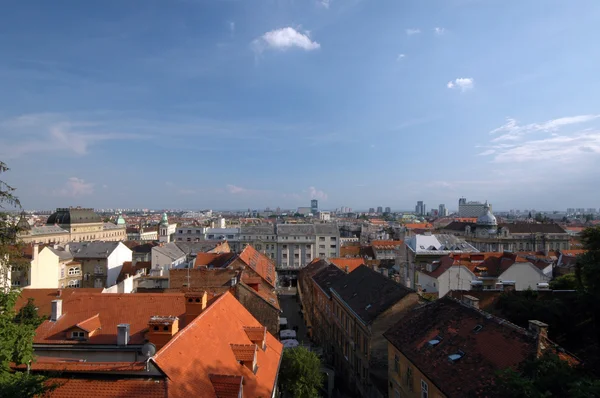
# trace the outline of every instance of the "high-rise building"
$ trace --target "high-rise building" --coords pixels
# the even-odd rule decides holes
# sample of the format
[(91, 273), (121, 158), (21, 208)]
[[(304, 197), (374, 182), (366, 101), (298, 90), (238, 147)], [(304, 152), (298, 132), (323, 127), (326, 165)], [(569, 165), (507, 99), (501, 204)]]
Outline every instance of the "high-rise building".
[(318, 213), (318, 200), (314, 199), (312, 200), (311, 201), (311, 212), (314, 216), (315, 215)]
[(492, 205), (487, 203), (483, 203), (476, 201), (471, 201), (467, 202), (466, 198), (459, 198), (459, 208), (458, 217), (468, 217), (475, 218), (480, 216), (484, 211), (484, 209), (487, 205), (489, 208), (492, 212)]
[(391, 213), (391, 208), (389, 207), (385, 207), (385, 213)]
[(378, 214), (382, 214), (383, 213), (383, 209), (382, 206), (378, 206), (377, 208), (377, 212)]
[(443, 217), (447, 216), (448, 214), (448, 212), (446, 208), (445, 204), (440, 204), (439, 207), (438, 212), (438, 216)]
[(426, 213), (426, 205), (422, 202), (424, 201), (418, 201), (416, 206), (415, 207), (415, 213), (418, 215), (425, 215)]
[(375, 209), (373, 208), (369, 208), (369, 213), (375, 213)]

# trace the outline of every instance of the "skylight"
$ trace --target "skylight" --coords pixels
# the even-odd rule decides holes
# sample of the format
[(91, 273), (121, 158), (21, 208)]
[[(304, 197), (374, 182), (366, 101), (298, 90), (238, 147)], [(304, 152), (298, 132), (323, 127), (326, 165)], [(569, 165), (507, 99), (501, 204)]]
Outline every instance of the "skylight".
[(451, 362), (455, 362), (462, 358), (465, 354), (462, 350), (457, 350), (459, 351), (455, 354), (452, 354), (448, 356), (448, 358)]
[(478, 332), (481, 330), (482, 330), (483, 326), (481, 325), (477, 325), (473, 328), (473, 332), (477, 333)]

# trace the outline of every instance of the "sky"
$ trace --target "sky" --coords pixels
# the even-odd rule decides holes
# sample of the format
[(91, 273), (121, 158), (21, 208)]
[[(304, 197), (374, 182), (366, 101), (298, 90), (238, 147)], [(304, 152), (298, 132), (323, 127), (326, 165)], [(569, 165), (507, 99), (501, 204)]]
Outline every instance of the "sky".
[(413, 209), (418, 199), (435, 209), (441, 203), (454, 210), (460, 197), (494, 203), (494, 209), (564, 210), (568, 207), (600, 207), (600, 54), (598, 50), (600, 3), (596, 0), (251, 0), (184, 0), (22, 1), (4, 0), (0, 18), (0, 159), (12, 169), (0, 177), (13, 186), (25, 209), (51, 209), (56, 207), (233, 209), (308, 206), (314, 197), (323, 209), (389, 206), (394, 210)]

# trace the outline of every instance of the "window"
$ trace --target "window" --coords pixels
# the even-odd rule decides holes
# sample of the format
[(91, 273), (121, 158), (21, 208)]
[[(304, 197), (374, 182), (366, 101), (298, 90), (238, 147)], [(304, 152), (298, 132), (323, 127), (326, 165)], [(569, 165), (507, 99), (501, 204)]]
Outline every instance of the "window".
[(191, 234), (191, 230), (187, 230), (187, 234)]
[(282, 245), (282, 249), (287, 249), (287, 245), (283, 244), (285, 245)]
[(183, 234), (183, 230), (179, 230), (179, 233), (182, 234)]
[(325, 237), (319, 237), (319, 241), (322, 242), (326, 241), (325, 240)]
[(294, 258), (298, 259), (299, 258), (299, 254), (297, 253), (295, 253), (294, 256)]
[(319, 253), (319, 256), (323, 258), (325, 257), (325, 253)]
[(68, 287), (75, 288), (79, 288), (80, 286), (80, 281), (78, 280), (70, 280), (68, 283)]
[(407, 366), (405, 383), (407, 386), (409, 391), (413, 391), (413, 383), (412, 368), (408, 367)]
[(319, 249), (325, 249), (325, 245), (319, 245)]
[(64, 264), (61, 268), (61, 278), (64, 278), (65, 276), (65, 269)]
[(306, 245), (306, 249), (311, 249), (311, 245)]
[(331, 247), (329, 248), (335, 249), (337, 246), (335, 244), (333, 244), (329, 246)]
[(71, 337), (74, 339), (84, 339), (85, 337), (85, 332), (81, 331), (72, 331), (71, 333)]
[(287, 253), (283, 253), (282, 256), (285, 260), (287, 257)]
[(94, 273), (97, 274), (104, 274), (104, 271), (103, 266), (99, 265), (96, 265), (94, 268)]
[(295, 249), (299, 249), (299, 245), (295, 245)]
[(421, 398), (428, 398), (428, 384), (423, 380), (421, 380)]
[(399, 363), (399, 359), (398, 355), (395, 354), (394, 357), (394, 370), (397, 374), (399, 371), (400, 367)]

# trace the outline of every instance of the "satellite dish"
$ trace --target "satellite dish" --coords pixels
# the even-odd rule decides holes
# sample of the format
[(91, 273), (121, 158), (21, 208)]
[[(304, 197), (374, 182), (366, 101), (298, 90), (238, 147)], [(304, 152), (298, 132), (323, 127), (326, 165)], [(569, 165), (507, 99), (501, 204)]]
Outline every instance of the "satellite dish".
[(152, 357), (156, 352), (156, 346), (152, 343), (146, 343), (142, 346), (141, 350), (142, 354), (147, 357)]

